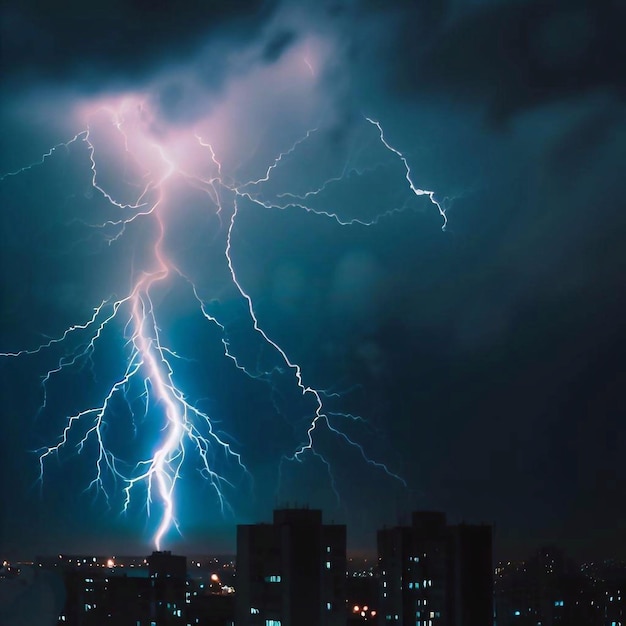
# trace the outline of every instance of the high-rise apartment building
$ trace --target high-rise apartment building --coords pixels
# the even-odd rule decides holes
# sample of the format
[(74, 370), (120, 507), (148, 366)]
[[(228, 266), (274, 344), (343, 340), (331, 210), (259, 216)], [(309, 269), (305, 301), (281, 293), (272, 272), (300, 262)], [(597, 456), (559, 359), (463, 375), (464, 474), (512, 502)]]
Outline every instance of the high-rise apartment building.
[(147, 558), (148, 564), (151, 595), (150, 610), (155, 626), (181, 626), (185, 624), (186, 602), (186, 585), (187, 565), (186, 556), (174, 555), (169, 551), (155, 551)]
[(492, 531), (490, 526), (447, 525), (445, 514), (440, 512), (413, 512), (411, 525), (379, 530), (377, 536), (380, 578), (379, 624), (399, 626), (489, 626), (493, 621)]
[(323, 524), (321, 510), (297, 509), (274, 510), (273, 524), (239, 525), (237, 535), (237, 567), (236, 626), (341, 626), (345, 625), (346, 525)]

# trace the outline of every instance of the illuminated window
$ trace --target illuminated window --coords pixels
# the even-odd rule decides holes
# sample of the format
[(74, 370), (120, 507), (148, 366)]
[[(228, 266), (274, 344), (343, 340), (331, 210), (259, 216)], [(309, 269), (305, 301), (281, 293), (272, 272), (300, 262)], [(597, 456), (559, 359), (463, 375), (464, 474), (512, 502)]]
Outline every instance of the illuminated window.
[(250, 613), (254, 615), (259, 614), (260, 612), (258, 608), (251, 607), (250, 609)]
[(266, 626), (281, 626), (281, 624), (280, 620), (276, 620), (270, 619), (265, 621)]
[(281, 582), (281, 576), (279, 575), (272, 575), (265, 577), (265, 582), (273, 583), (277, 583)]
[(326, 567), (327, 569), (331, 569), (331, 562), (329, 561), (326, 562)]

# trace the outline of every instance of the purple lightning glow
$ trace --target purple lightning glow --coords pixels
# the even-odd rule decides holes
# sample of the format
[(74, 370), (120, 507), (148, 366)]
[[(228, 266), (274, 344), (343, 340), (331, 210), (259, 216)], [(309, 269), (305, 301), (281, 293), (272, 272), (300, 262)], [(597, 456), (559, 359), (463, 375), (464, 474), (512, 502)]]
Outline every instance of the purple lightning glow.
[[(179, 279), (187, 283), (204, 318), (221, 332), (224, 355), (248, 376), (268, 379), (271, 372), (256, 372), (243, 364), (231, 347), (224, 322), (210, 312), (194, 281), (170, 258), (164, 245), (170, 213), (177, 211), (177, 194), (181, 184), (205, 193), (208, 210), (213, 210), (226, 230), (224, 257), (232, 283), (245, 304), (254, 331), (283, 364), (276, 369), (289, 374), (301, 395), (310, 399), (315, 407), (301, 444), (284, 461), (303, 462), (309, 453), (321, 461), (328, 470), (330, 483), (337, 494), (330, 461), (315, 448), (316, 433), (321, 426), (361, 455), (364, 461), (404, 484), (404, 480), (385, 465), (368, 457), (362, 446), (336, 425), (341, 419), (360, 420), (358, 416), (327, 411), (323, 403), (328, 394), (307, 384), (302, 368), (260, 324), (253, 300), (238, 276), (232, 253), (234, 232), (242, 201), (262, 209), (298, 209), (333, 219), (341, 226), (353, 225), (370, 226), (405, 207), (382, 211), (370, 219), (342, 219), (336, 209), (319, 207), (310, 201), (360, 168), (346, 164), (343, 171), (304, 193), (264, 194), (264, 188), (292, 155), (312, 140), (317, 130), (309, 130), (275, 158), (260, 177), (241, 183), (224, 174), (225, 167), (207, 129), (173, 127), (163, 130), (147, 99), (132, 95), (113, 101), (91, 103), (83, 111), (87, 126), (66, 142), (53, 147), (34, 163), (0, 178), (16, 177), (33, 168), (45, 167), (57, 152), (82, 144), (87, 149), (92, 189), (109, 205), (115, 216), (89, 226), (100, 230), (110, 245), (123, 240), (128, 225), (141, 219), (151, 226), (150, 260), (142, 271), (131, 270), (131, 287), (123, 297), (109, 296), (100, 302), (86, 321), (77, 322), (39, 346), (0, 353), (4, 357), (28, 357), (66, 343), (73, 336), (88, 337), (66, 354), (42, 378), (44, 408), (47, 401), (47, 388), (65, 371), (90, 362), (105, 331), (115, 321), (122, 324), (128, 352), (123, 374), (109, 386), (101, 401), (69, 416), (57, 441), (39, 452), (40, 478), (44, 478), (46, 463), (64, 448), (73, 445), (79, 453), (95, 449), (94, 471), (88, 486), (109, 497), (107, 476), (122, 486), (126, 511), (136, 491), (145, 491), (147, 512), (156, 504), (161, 516), (152, 542), (158, 551), (172, 526), (177, 527), (176, 486), (182, 479), (185, 460), (191, 454), (214, 490), (223, 511), (229, 508), (225, 487), (252, 480), (241, 453), (234, 448), (231, 440), (217, 431), (209, 413), (200, 410), (187, 397), (175, 375), (178, 355), (166, 344), (158, 323), (158, 303), (153, 296), (161, 285)], [(134, 420), (141, 421), (150, 413), (157, 413), (160, 419), (152, 425), (154, 446), (149, 454), (132, 463), (107, 448), (106, 433), (113, 412), (110, 406), (120, 399), (127, 404)], [(386, 140), (381, 123), (370, 117), (364, 119), (384, 151), (400, 162), (411, 194), (427, 197), (441, 214), (444, 229), (447, 221), (444, 207), (435, 199), (434, 192), (420, 189), (414, 184), (407, 157)], [(102, 182), (115, 177), (104, 172), (112, 155), (127, 164), (123, 186)], [(138, 415), (131, 398), (131, 385), (140, 385), (144, 415)], [(307, 56), (304, 63), (314, 76), (313, 66)], [(228, 468), (218, 471), (217, 456)]]

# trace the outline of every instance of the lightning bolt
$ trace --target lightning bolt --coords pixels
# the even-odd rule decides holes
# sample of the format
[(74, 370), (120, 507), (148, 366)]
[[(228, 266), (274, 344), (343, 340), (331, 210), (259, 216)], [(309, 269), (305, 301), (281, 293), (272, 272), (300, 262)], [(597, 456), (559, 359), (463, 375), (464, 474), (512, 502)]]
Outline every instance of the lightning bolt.
[[(252, 298), (239, 277), (232, 252), (241, 201), (263, 209), (301, 209), (335, 220), (341, 225), (359, 224), (368, 227), (405, 207), (384, 211), (370, 220), (341, 218), (338, 211), (312, 206), (308, 201), (354, 172), (364, 173), (346, 165), (341, 174), (302, 194), (283, 192), (272, 200), (263, 196), (263, 185), (318, 131), (310, 130), (272, 161), (261, 178), (239, 183), (227, 179), (215, 150), (198, 132), (190, 131), (186, 141), (209, 153), (207, 172), (198, 173), (184, 164), (176, 147), (146, 132), (129, 110), (147, 111), (145, 103), (130, 100), (116, 106), (101, 107), (97, 113), (106, 115), (112, 132), (121, 140), (125, 150), (141, 173), (138, 195), (131, 202), (121, 200), (101, 180), (98, 144), (91, 126), (75, 134), (69, 141), (55, 145), (36, 162), (0, 177), (1, 182), (43, 166), (60, 151), (69, 151), (81, 142), (86, 149), (92, 187), (119, 216), (91, 226), (116, 229), (108, 244), (120, 241), (131, 223), (143, 219), (154, 230), (148, 267), (133, 276), (129, 291), (122, 297), (110, 296), (102, 300), (85, 320), (71, 325), (58, 335), (35, 346), (0, 353), (5, 358), (28, 358), (67, 345), (66, 353), (42, 376), (42, 411), (47, 405), (47, 388), (60, 376), (74, 368), (88, 366), (109, 327), (121, 326), (126, 347), (125, 368), (103, 392), (101, 401), (68, 416), (56, 442), (39, 450), (40, 481), (44, 479), (46, 461), (70, 447), (82, 454), (87, 448), (94, 453), (93, 473), (87, 487), (103, 494), (108, 503), (111, 480), (122, 485), (123, 510), (127, 511), (135, 493), (145, 491), (148, 514), (156, 505), (160, 517), (152, 540), (159, 551), (168, 532), (179, 524), (176, 509), (176, 489), (190, 455), (217, 495), (222, 513), (231, 509), (226, 492), (245, 482), (251, 484), (252, 478), (239, 451), (231, 439), (217, 430), (213, 419), (188, 399), (176, 377), (177, 353), (168, 346), (158, 323), (158, 307), (154, 295), (163, 284), (179, 279), (187, 283), (203, 317), (221, 333), (224, 354), (246, 375), (271, 382), (274, 376), (290, 376), (301, 395), (312, 404), (312, 415), (300, 444), (280, 462), (304, 462), (308, 454), (320, 460), (327, 468), (331, 487), (339, 498), (330, 461), (315, 447), (316, 433), (322, 428), (359, 453), (365, 462), (406, 486), (404, 479), (384, 464), (370, 458), (361, 445), (340, 428), (341, 420), (362, 421), (362, 417), (325, 410), (324, 401), (335, 394), (309, 385), (302, 368), (261, 325)], [(231, 348), (226, 322), (213, 313), (195, 283), (168, 255), (164, 243), (167, 230), (167, 211), (176, 204), (174, 181), (183, 180), (204, 193), (225, 227), (224, 260), (234, 287), (244, 303), (254, 332), (279, 361), (271, 369), (252, 371)], [(149, 425), (156, 443), (150, 452), (135, 462), (111, 450), (107, 443), (107, 427), (116, 414), (115, 403), (126, 406), (136, 433)], [(435, 199), (435, 193), (415, 186), (407, 157), (387, 141), (381, 123), (367, 116), (365, 120), (377, 130), (377, 138), (383, 148), (401, 163), (410, 192), (416, 196), (426, 196), (438, 210), (446, 227), (447, 219), (444, 206)]]
[(427, 196), (430, 200), (437, 208), (443, 220), (442, 230), (445, 230), (447, 223), (447, 218), (445, 209), (442, 203), (435, 199), (435, 192), (421, 189), (416, 186), (412, 180), (411, 169), (407, 159), (400, 151), (388, 143), (385, 138), (383, 129), (379, 121), (366, 117), (367, 121), (378, 129), (380, 140), (386, 149), (399, 157), (405, 168), (405, 177), (409, 185), (411, 191), (417, 196)]

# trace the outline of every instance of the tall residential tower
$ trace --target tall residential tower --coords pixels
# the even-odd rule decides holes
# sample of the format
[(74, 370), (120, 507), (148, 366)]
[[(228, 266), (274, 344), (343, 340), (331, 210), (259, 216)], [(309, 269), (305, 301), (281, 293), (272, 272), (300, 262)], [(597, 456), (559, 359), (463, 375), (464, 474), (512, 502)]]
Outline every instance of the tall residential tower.
[(322, 523), (321, 510), (297, 509), (281, 509), (274, 511), (273, 524), (239, 525), (237, 535), (237, 575), (236, 626), (343, 626), (345, 622), (346, 525), (327, 525)]
[(411, 525), (380, 530), (377, 536), (381, 589), (379, 620), (380, 625), (407, 626), (487, 626), (493, 622), (492, 527), (485, 525), (447, 525), (445, 514), (440, 512), (414, 512)]

